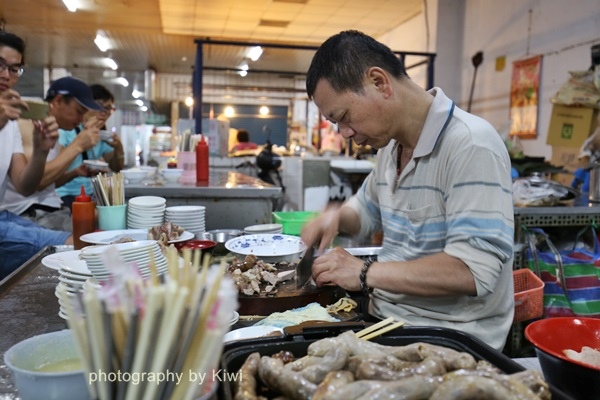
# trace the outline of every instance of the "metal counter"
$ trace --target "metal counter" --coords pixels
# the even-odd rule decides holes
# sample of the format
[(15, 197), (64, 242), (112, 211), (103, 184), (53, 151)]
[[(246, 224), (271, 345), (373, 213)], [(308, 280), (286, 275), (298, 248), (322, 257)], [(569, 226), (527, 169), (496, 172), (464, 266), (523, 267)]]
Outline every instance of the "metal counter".
[(126, 184), (125, 189), (126, 199), (138, 196), (158, 196), (166, 198), (168, 206), (192, 204), (206, 206), (206, 230), (221, 229), (242, 229), (248, 226), (258, 224), (271, 223), (275, 204), (282, 195), (282, 188), (268, 184), (259, 179), (236, 172), (211, 169), (208, 183), (174, 183)]
[(41, 265), (41, 258), (56, 251), (53, 247), (46, 247), (0, 283), (0, 312), (2, 316), (0, 324), (0, 382), (0, 400), (19, 399), (12, 381), (10, 372), (4, 363), (4, 353), (13, 345), (27, 338), (44, 333), (67, 329), (66, 321), (58, 316), (59, 308), (58, 300), (54, 293), (59, 282), (57, 271)]

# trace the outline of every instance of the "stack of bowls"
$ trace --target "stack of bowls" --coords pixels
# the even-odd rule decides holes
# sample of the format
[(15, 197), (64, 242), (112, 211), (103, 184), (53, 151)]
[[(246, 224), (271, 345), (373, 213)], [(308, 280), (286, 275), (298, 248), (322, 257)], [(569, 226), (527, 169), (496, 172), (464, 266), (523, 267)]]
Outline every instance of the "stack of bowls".
[(205, 231), (205, 206), (184, 205), (182, 206), (173, 206), (165, 208), (165, 219), (183, 228), (187, 231), (192, 233), (196, 236)]
[(155, 226), (159, 226), (163, 224), (166, 205), (166, 199), (158, 196), (141, 196), (132, 198), (128, 201), (127, 214), (127, 227), (131, 229), (149, 229)]
[(67, 318), (67, 314), (66, 309), (69, 303), (76, 297), (78, 293), (82, 291), (85, 284), (93, 275), (92, 274), (87, 267), (85, 263), (69, 264), (63, 264), (59, 270), (59, 282), (56, 289), (55, 294), (57, 296), (60, 307), (58, 316), (66, 320)]
[(114, 265), (106, 265), (102, 254), (106, 251), (116, 248), (121, 258), (128, 263), (135, 263), (141, 276), (145, 278), (151, 277), (151, 260), (153, 257), (157, 275), (161, 275), (167, 271), (168, 266), (166, 257), (163, 254), (157, 242), (152, 240), (140, 241), (116, 244), (105, 246), (90, 246), (81, 250), (81, 257), (86, 263), (88, 268), (99, 283), (107, 282), (113, 274)]
[(278, 234), (283, 232), (283, 228), (282, 224), (272, 223), (274, 224), (262, 224), (249, 226), (244, 228), (244, 232), (246, 235), (265, 234)]

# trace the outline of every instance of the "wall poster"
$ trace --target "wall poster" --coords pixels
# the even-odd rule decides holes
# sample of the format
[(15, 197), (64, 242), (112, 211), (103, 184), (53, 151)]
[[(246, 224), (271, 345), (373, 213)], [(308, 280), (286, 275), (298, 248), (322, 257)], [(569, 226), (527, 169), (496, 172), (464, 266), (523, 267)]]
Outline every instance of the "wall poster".
[(510, 112), (511, 123), (510, 136), (517, 136), (523, 139), (535, 139), (537, 135), (539, 89), (542, 59), (542, 55), (538, 55), (533, 57), (513, 62), (513, 67), (511, 83)]

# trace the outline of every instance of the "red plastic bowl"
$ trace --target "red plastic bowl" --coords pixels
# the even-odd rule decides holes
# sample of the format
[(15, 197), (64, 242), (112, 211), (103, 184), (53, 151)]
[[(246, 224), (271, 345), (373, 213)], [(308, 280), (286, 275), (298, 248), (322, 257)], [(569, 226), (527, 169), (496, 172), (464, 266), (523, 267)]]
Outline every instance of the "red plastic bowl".
[(212, 251), (217, 243), (214, 241), (208, 240), (204, 240), (192, 239), (184, 242), (176, 243), (176, 248), (179, 250), (186, 248), (193, 250), (198, 249), (202, 250), (202, 252)]
[(577, 399), (600, 399), (600, 368), (596, 367), (573, 360), (564, 355), (563, 350), (570, 349), (580, 352), (584, 345), (595, 349), (600, 350), (600, 319), (572, 317), (557, 317), (538, 320), (531, 323), (525, 328), (525, 337), (533, 344), (544, 375), (548, 382)]

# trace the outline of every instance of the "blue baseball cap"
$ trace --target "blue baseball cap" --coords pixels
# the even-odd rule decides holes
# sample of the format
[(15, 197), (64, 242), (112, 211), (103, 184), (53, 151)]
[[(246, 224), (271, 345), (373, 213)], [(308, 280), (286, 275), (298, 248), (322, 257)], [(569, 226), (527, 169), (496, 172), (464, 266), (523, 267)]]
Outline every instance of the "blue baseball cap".
[(46, 101), (49, 101), (57, 95), (70, 96), (74, 98), (77, 102), (86, 108), (93, 111), (101, 111), (104, 109), (94, 100), (91, 88), (86, 83), (79, 79), (68, 76), (53, 81), (48, 90), (46, 96)]

